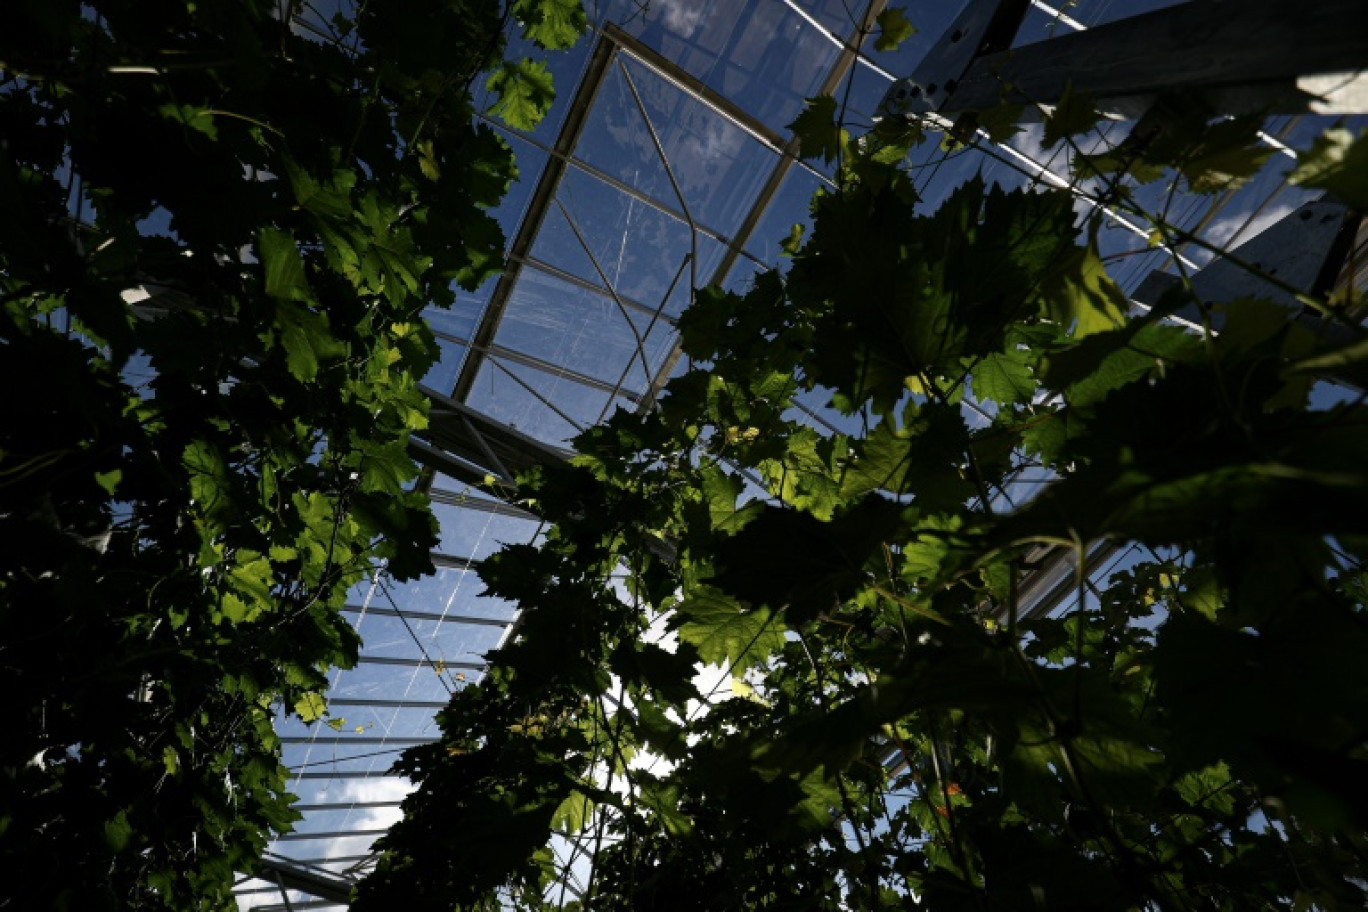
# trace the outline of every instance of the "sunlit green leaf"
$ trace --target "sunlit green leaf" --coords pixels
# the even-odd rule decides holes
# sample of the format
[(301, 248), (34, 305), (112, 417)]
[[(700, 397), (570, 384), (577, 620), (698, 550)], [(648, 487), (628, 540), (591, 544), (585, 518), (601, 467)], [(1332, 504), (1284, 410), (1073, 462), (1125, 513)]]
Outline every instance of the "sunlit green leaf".
[(917, 31), (906, 17), (904, 9), (900, 7), (889, 7), (878, 14), (876, 22), (880, 33), (874, 43), (875, 50), (883, 52), (892, 52), (903, 42)]
[(765, 607), (743, 608), (734, 600), (714, 591), (695, 591), (677, 607), (679, 639), (695, 646), (704, 662), (739, 670), (761, 664), (784, 644), (784, 626), (771, 609)]
[(486, 85), (498, 98), (491, 108), (491, 113), (505, 121), (510, 126), (520, 130), (532, 130), (548, 111), (554, 96), (551, 74), (543, 62), (525, 58), (517, 62), (506, 62), (489, 76)]
[(1349, 128), (1336, 127), (1326, 131), (1315, 139), (1310, 150), (1298, 154), (1298, 165), (1289, 176), (1290, 183), (1327, 190), (1348, 205), (1360, 212), (1368, 211), (1368, 132), (1362, 132), (1356, 137)]

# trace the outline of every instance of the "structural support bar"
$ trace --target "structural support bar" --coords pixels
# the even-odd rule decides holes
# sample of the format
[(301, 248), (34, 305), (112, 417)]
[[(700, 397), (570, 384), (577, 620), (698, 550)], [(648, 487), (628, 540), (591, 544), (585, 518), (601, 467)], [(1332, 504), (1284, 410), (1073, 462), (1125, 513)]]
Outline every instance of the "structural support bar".
[(978, 111), (1004, 104), (1056, 104), (1071, 85), (1084, 89), (1106, 112), (1128, 118), (1138, 117), (1160, 93), (1201, 91), (1210, 95), (1216, 109), (1224, 113), (1350, 113), (1362, 110), (1363, 82), (1355, 76), (1368, 69), (1368, 28), (1363, 28), (1363, 0), (1305, 0), (1296, 4), (1283, 0), (1191, 0), (1185, 3), (975, 59), (961, 77), (947, 72), (955, 87), (940, 109), (946, 112)]
[(472, 485), (484, 484), (488, 475), (508, 484), (512, 484), (517, 473), (539, 465), (562, 464), (568, 457), (568, 451), (553, 447), (503, 424), (460, 402), (424, 386), (423, 391), (432, 401), (428, 428), (422, 432), (422, 439), (410, 439), (410, 453), (422, 464)]

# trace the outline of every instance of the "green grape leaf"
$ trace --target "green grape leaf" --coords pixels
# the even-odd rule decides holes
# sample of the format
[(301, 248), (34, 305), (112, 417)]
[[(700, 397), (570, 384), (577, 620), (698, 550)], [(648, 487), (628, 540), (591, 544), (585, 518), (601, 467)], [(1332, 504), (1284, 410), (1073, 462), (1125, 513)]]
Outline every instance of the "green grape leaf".
[(315, 721), (322, 717), (327, 711), (326, 703), (321, 693), (314, 691), (310, 691), (303, 694), (294, 704), (294, 710), (300, 719), (306, 723)]
[(972, 387), (977, 397), (1006, 405), (1013, 402), (1030, 403), (1036, 387), (1030, 367), (1025, 360), (1025, 352), (1014, 351), (989, 353), (972, 366)]
[(578, 0), (514, 0), (513, 15), (522, 26), (524, 35), (545, 50), (563, 50), (572, 47), (587, 28), (588, 22), (582, 3)]
[(218, 140), (218, 133), (214, 119), (213, 112), (208, 108), (190, 105), (180, 105), (168, 104), (160, 107), (159, 111), (163, 117), (180, 122), (191, 129), (199, 132), (213, 140)]
[(915, 34), (916, 30), (907, 18), (903, 9), (899, 7), (891, 7), (880, 12), (876, 19), (879, 34), (874, 43), (875, 50), (882, 52), (890, 52), (895, 50), (908, 38)]
[(498, 96), (490, 111), (514, 129), (531, 131), (546, 114), (554, 98), (554, 91), (552, 77), (545, 63), (526, 58), (516, 62), (505, 62), (489, 76), (485, 86)]
[(676, 623), (680, 639), (696, 647), (703, 662), (727, 667), (737, 670), (761, 665), (785, 644), (784, 626), (774, 612), (765, 607), (744, 609), (733, 599), (715, 590), (701, 589), (690, 593), (676, 609)]
[(788, 127), (798, 139), (800, 155), (804, 158), (818, 159), (830, 164), (838, 158), (849, 142), (849, 135), (837, 122), (837, 102), (832, 96), (821, 96), (807, 99), (805, 109)]
[(346, 353), (346, 344), (333, 336), (325, 316), (293, 301), (281, 301), (276, 309), (274, 323), (287, 358), (287, 366), (291, 374), (301, 381), (314, 381), (317, 377), (321, 363), (341, 357)]
[(311, 296), (305, 276), (304, 265), (294, 238), (289, 232), (274, 228), (263, 228), (259, 235), (258, 248), (260, 257), (265, 267), (265, 289), (267, 294), (275, 298), (298, 301), (308, 300)]
[(1087, 246), (1076, 248), (1073, 253), (1063, 260), (1046, 283), (1045, 302), (1050, 316), (1063, 328), (1072, 325), (1075, 338), (1081, 339), (1092, 334), (1117, 328), (1122, 324), (1129, 302), (1125, 295), (1107, 273), (1094, 242), (1090, 242)]
[(133, 836), (133, 829), (126, 812), (121, 810), (112, 818), (106, 821), (103, 828), (105, 845), (112, 851), (116, 853), (123, 851), (131, 841)]
[(1316, 138), (1310, 150), (1298, 153), (1298, 164), (1288, 177), (1293, 184), (1327, 190), (1359, 213), (1368, 212), (1368, 130), (1361, 131), (1357, 137), (1347, 128), (1336, 126)]
[(595, 803), (588, 795), (579, 790), (572, 790), (552, 815), (551, 828), (559, 832), (572, 833), (579, 832), (592, 819)]
[(119, 469), (114, 469), (107, 472), (97, 472), (95, 476), (96, 483), (111, 496), (115, 495), (118, 486), (122, 478), (122, 471)]
[(1237, 188), (1247, 182), (1263, 165), (1273, 153), (1273, 149), (1260, 141), (1259, 130), (1263, 122), (1262, 117), (1241, 117), (1210, 124), (1202, 131), (1200, 139), (1178, 163), (1179, 170), (1187, 179), (1192, 190), (1199, 193), (1210, 193)]
[(826, 522), (801, 511), (769, 507), (737, 534), (717, 542), (715, 553), (719, 568), (711, 584), (753, 606), (768, 605), (771, 609), (785, 611), (785, 620), (791, 627), (807, 622), (822, 612), (835, 610), (841, 602), (863, 589), (868, 581), (867, 564), (883, 560), (884, 546), (900, 525), (904, 507), (871, 494)]
[(1044, 128), (1042, 142), (1044, 148), (1049, 149), (1065, 138), (1083, 133), (1093, 128), (1101, 118), (1095, 102), (1084, 93), (1076, 93), (1073, 86), (1069, 83), (1056, 105), (1044, 118)]

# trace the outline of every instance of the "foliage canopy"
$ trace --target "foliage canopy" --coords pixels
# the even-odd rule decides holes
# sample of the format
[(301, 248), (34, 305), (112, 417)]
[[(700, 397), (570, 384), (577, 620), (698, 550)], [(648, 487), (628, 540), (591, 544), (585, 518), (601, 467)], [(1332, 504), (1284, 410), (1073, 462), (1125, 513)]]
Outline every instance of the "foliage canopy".
[[(812, 236), (793, 241), (790, 267), (760, 276), (746, 294), (703, 291), (679, 321), (683, 347), (695, 367), (673, 380), (653, 413), (618, 415), (579, 437), (573, 464), (524, 477), (521, 491), (554, 526), (542, 545), (505, 548), (480, 569), (491, 593), (523, 606), (518, 638), (495, 654), (489, 675), (441, 712), (442, 741), (409, 751), (397, 768), (419, 782), (356, 908), (804, 909), (1361, 909), (1368, 886), (1368, 636), (1363, 569), (1368, 547), (1368, 412), (1358, 386), (1311, 394), (1328, 369), (1357, 384), (1368, 352), (1347, 298), (1306, 301), (1349, 336), (1324, 333), (1289, 309), (1250, 298), (1223, 308), (1220, 332), (1187, 281), (1147, 313), (1134, 309), (1108, 273), (1095, 244), (1100, 212), (1081, 217), (1069, 191), (1007, 191), (973, 179), (928, 212), (899, 164), (916, 135), (885, 128), (858, 142), (842, 131), (832, 99), (817, 99), (796, 124), (805, 154), (839, 163), (839, 186), (814, 198)], [(1264, 160), (1251, 129), (1192, 120), (1151, 156), (1075, 157), (1103, 202), (1150, 219), (1159, 243), (1173, 243), (1176, 229), (1132, 202), (1137, 184), (1166, 179), (1209, 193), (1243, 180)], [(1362, 183), (1341, 165), (1362, 155), (1364, 140), (1338, 131), (1302, 155), (1296, 180), (1331, 182), (1349, 203)], [(1049, 564), (1062, 569), (1062, 610), (1041, 613), (1023, 590)], [(811, 392), (827, 397), (847, 420), (827, 427), (797, 406)], [(699, 692), (698, 662), (722, 666), (735, 698)], [(1133, 554), (1109, 579), (1093, 579), (1089, 562), (1120, 547)], [(1075, 112), (1048, 127), (1055, 143), (1091, 126)], [(1186, 305), (1203, 314), (1204, 329), (1183, 328), (1164, 319)], [(1049, 478), (1038, 495), (1020, 499), (1023, 472)]]
[(232, 908), (233, 872), (251, 869), (270, 835), (295, 820), (272, 720), (282, 708), (309, 722), (323, 713), (324, 670), (356, 661), (357, 635), (338, 613), (348, 590), (382, 559), (399, 579), (429, 570), (435, 528), (406, 449), (407, 434), (426, 425), (427, 403), (416, 387), (437, 351), (419, 312), (499, 269), (504, 238), (489, 213), (516, 173), (508, 146), (473, 117), (471, 82), (491, 68), (508, 117), (526, 127), (546, 110), (551, 88), (540, 63), (501, 61), (509, 17), (544, 48), (566, 47), (586, 23), (576, 0), (460, 0), (343, 4), (327, 19), (300, 0), (27, 0), (0, 11), (0, 374), (6, 398), (0, 429), (0, 623), (0, 684), (13, 706), (0, 746), (0, 867), (7, 875), (1, 906), (31, 908)]

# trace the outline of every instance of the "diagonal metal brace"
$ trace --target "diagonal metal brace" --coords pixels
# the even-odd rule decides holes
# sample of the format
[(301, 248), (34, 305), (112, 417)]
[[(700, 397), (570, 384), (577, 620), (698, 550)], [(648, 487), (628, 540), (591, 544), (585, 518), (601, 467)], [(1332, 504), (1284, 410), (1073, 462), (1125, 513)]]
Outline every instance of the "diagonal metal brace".
[(410, 438), (410, 453), (419, 463), (472, 485), (484, 484), (488, 475), (511, 485), (519, 473), (538, 465), (552, 465), (565, 462), (572, 452), (549, 445), (487, 416), (473, 408), (427, 387), (419, 387), (432, 401), (428, 428)]

